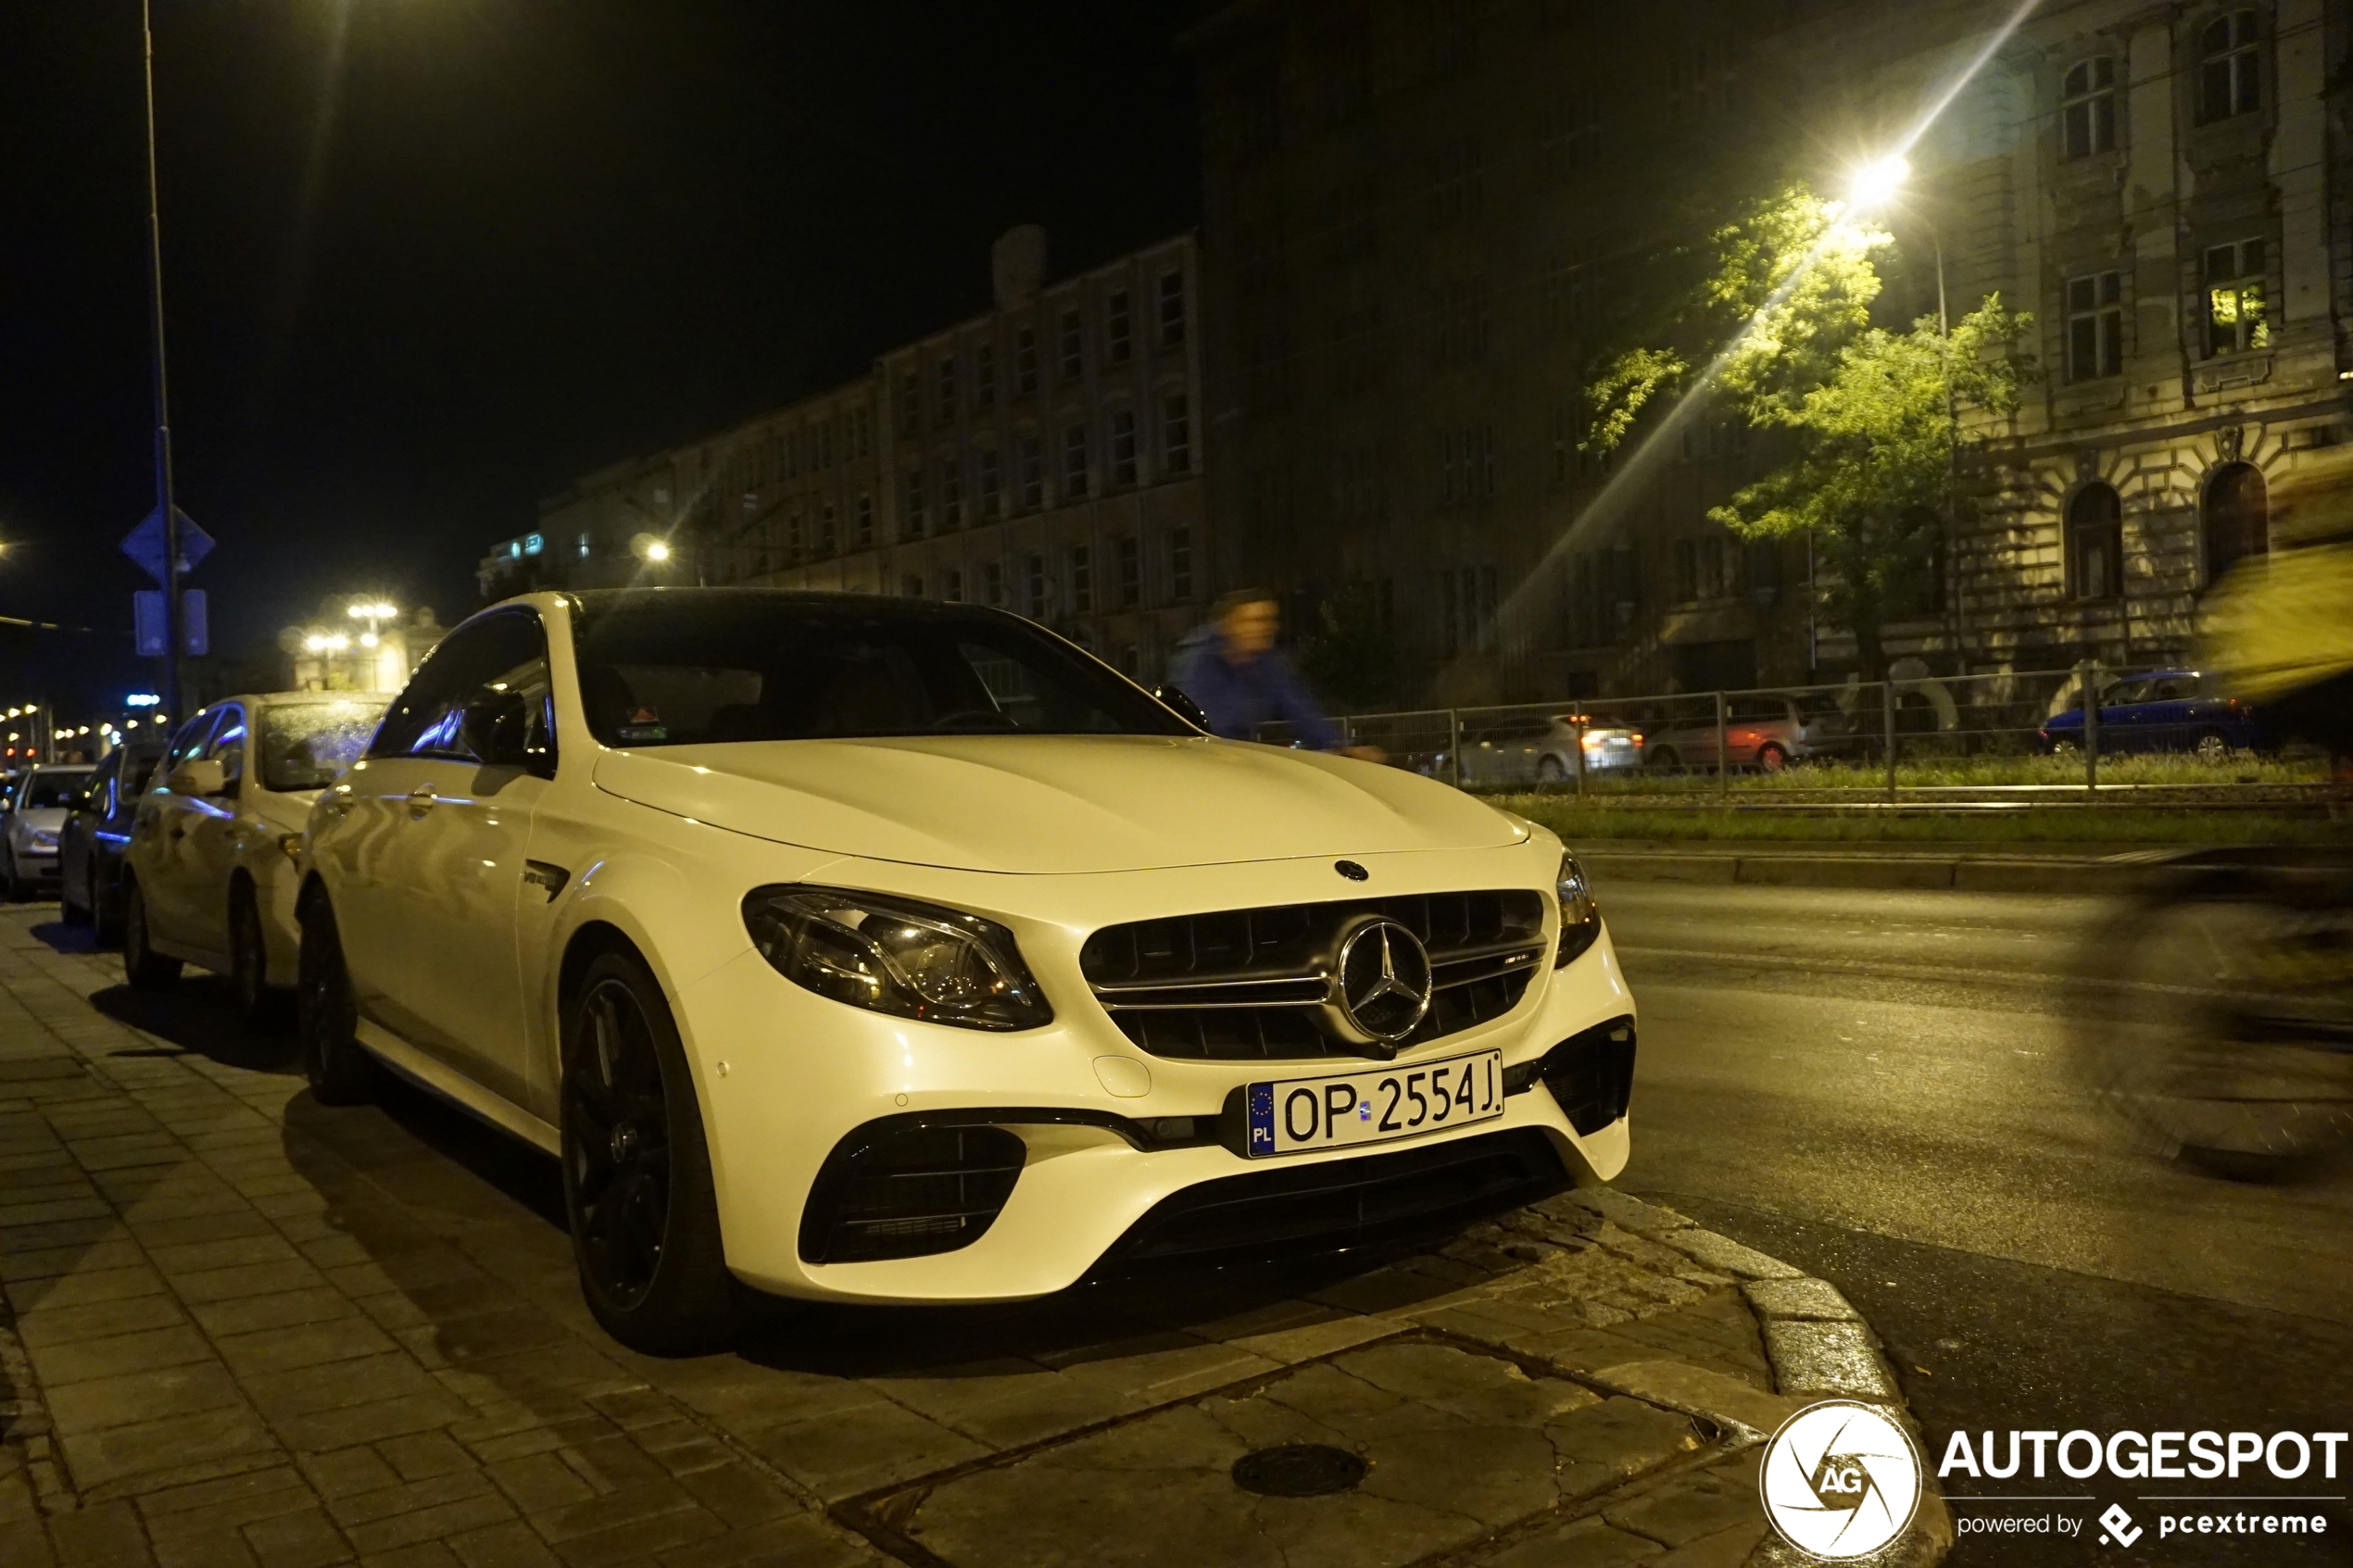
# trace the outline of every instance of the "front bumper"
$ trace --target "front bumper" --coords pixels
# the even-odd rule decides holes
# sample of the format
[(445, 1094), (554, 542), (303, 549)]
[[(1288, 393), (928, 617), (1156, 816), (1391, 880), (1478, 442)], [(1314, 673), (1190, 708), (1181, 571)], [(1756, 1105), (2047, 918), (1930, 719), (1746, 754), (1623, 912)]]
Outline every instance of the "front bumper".
[[(826, 880), (965, 907), (1012, 927), (1057, 1013), (1047, 1027), (995, 1035), (887, 1017), (825, 1001), (786, 982), (756, 951), (744, 952), (684, 990), (678, 1021), (700, 1085), (730, 1268), (756, 1287), (791, 1296), (871, 1301), (992, 1301), (1050, 1295), (1117, 1261), (1150, 1216), (1188, 1191), (1236, 1177), (1253, 1186), (1282, 1186), (1267, 1173), (1342, 1167), (1508, 1135), (1518, 1150), (1548, 1149), (1552, 1166), (1498, 1197), (1614, 1177), (1629, 1152), (1622, 1096), (1605, 1123), (1589, 1104), (1577, 1123), (1553, 1089), (1529, 1080), (1554, 1047), (1634, 1010), (1606, 933), (1566, 969), (1545, 968), (1506, 1014), (1400, 1054), (1400, 1066), (1496, 1047), (1528, 1091), (1507, 1095), (1504, 1116), (1454, 1132), (1352, 1150), (1250, 1160), (1220, 1121), (1237, 1089), (1252, 1081), (1362, 1070), (1358, 1059), (1277, 1061), (1181, 1060), (1144, 1054), (1094, 1002), (1076, 959), (1088, 931), (1140, 913), (1216, 909), (1339, 896), (1328, 862), (1149, 872), (1123, 877), (1002, 877), (877, 866), (827, 867)], [(885, 1124), (999, 1128), (1019, 1145), (965, 1137), (931, 1145), (972, 1160), (972, 1181), (937, 1186), (944, 1203), (988, 1212), (967, 1243), (925, 1255), (878, 1258), (834, 1243), (827, 1172)], [(1370, 857), (1374, 889), (1385, 893), (1551, 885), (1559, 852), (1547, 835), (1527, 845), (1459, 855)], [(1008, 893), (1048, 916), (1000, 907)]]
[(38, 883), (57, 882), (60, 877), (60, 858), (57, 847), (13, 847), (11, 856), (17, 873), (23, 881)]

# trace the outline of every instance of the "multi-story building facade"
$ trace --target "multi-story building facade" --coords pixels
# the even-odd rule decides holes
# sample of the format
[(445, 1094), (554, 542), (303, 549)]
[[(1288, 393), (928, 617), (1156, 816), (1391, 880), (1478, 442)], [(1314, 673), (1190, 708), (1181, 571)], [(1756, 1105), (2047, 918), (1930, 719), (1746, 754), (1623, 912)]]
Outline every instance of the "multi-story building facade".
[(604, 469), (542, 504), (536, 529), (495, 546), (479, 570), (486, 597), (535, 586), (698, 582), (899, 595), (996, 605), (1052, 625), (1139, 678), (1155, 678), (1212, 594), (1214, 570), (1202, 493), (1207, 449), (1200, 418), (1197, 249), (1185, 234), (1069, 279), (1045, 281), (1043, 232), (1020, 228), (996, 245), (994, 309), (883, 356), (871, 372), (698, 443)]
[(2165, 661), (2184, 653), (2199, 593), (2235, 558), (2266, 547), (2266, 487), (2345, 432), (2340, 322), (2353, 282), (2345, 140), (2327, 94), (2348, 38), (2341, 0), (2150, 6), (2131, 0), (2056, 0), (2023, 15), (2007, 0), (1806, 1), (1611, 7), (1568, 0), (1241, 0), (1192, 33), (1203, 89), (1209, 399), (1221, 449), (1210, 495), (1232, 575), (1371, 608), (1408, 651), (1412, 690), (1453, 698), (1793, 682), (1853, 668), (1854, 641), (1819, 619), (1805, 541), (1740, 542), (1705, 511), (1771, 457), (1767, 442), (1701, 409), (1621, 452), (1616, 471), (1581, 452), (1581, 378), (1600, 352), (1629, 341), (1642, 269), (1792, 172), (1835, 190), (1853, 166), (1906, 144), (1913, 176), (1889, 222), (1905, 245), (1881, 311), (1893, 326), (1936, 308), (1939, 275), (1956, 315), (1991, 293), (2033, 312), (2041, 379), (2017, 419), (1982, 430), (1997, 462), (1944, 535), (1938, 593), (1887, 633), (1891, 654), (1942, 671)]

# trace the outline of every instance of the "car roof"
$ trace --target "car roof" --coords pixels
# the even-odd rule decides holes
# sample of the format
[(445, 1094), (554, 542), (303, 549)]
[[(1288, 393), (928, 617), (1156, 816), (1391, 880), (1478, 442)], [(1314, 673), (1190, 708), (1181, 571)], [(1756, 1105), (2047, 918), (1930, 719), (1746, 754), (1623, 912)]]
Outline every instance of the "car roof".
[(972, 603), (949, 603), (898, 596), (758, 587), (656, 587), (575, 590), (562, 595), (583, 611), (600, 612), (672, 600), (700, 600), (714, 604), (772, 603), (778, 608), (794, 607), (851, 610), (879, 610), (944, 619), (1010, 615), (1009, 611)]
[(346, 691), (285, 691), (271, 693), (247, 693), (224, 696), (206, 704), (203, 710), (208, 710), (232, 702), (253, 706), (271, 707), (339, 703), (371, 703), (388, 705), (396, 694), (389, 693)]
[(35, 775), (64, 772), (89, 772), (97, 765), (94, 763), (44, 763), (34, 765), (29, 771)]

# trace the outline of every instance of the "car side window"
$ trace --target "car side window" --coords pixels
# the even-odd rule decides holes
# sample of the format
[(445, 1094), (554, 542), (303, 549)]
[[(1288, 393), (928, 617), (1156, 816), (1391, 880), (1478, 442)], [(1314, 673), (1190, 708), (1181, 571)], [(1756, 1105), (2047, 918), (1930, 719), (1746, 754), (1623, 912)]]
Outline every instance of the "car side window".
[(178, 765), (199, 756), (203, 753), (220, 713), (220, 709), (206, 709), (187, 721), (174, 735), (164, 762), (156, 771), (158, 778), (168, 777)]
[(411, 757), (478, 760), (466, 749), (460, 732), (463, 712), (479, 695), (494, 689), (522, 693), (531, 704), (535, 722), (527, 745), (553, 756), (547, 641), (538, 614), (527, 608), (510, 608), (479, 617), (450, 633), (433, 650), (401, 696), (390, 707), (366, 755), (371, 759)]
[(241, 778), (246, 751), (245, 742), (246, 729), (245, 716), (241, 705), (230, 704), (221, 708), (216, 727), (207, 742), (202, 755), (221, 764), (225, 787), (234, 787)]

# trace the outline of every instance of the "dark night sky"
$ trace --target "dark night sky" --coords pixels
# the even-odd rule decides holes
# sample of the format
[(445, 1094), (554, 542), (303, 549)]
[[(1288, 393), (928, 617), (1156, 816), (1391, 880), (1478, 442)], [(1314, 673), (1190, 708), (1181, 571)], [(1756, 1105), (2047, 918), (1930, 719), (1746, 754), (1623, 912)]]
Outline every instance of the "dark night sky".
[[(986, 306), (988, 242), (1015, 221), (1045, 223), (1055, 272), (1079, 269), (1197, 220), (1199, 157), (1189, 69), (1173, 38), (1201, 0), (975, 5), (929, 0), (156, 0), (157, 119), (180, 504), (221, 542), (191, 582), (211, 595), (217, 652), (259, 651), (331, 592), (377, 591), (454, 616), (471, 604), (472, 565), (487, 545), (527, 525), (535, 500), (604, 462), (704, 432), (862, 370), (876, 352)], [(149, 682), (129, 649), (130, 593), (145, 582), (115, 544), (152, 506), (138, 0), (22, 0), (0, 8), (0, 612), (98, 627), (98, 636), (0, 628), (0, 702), (50, 691), (67, 707)]]

